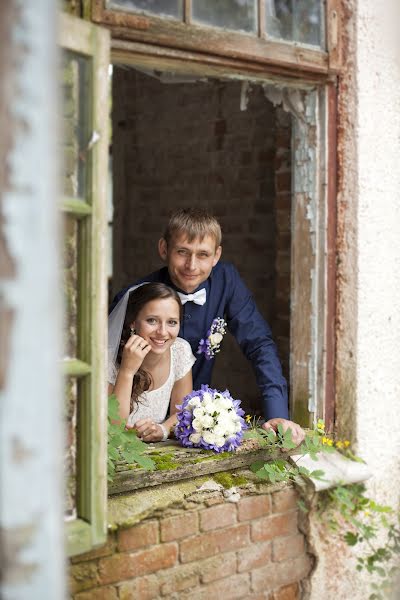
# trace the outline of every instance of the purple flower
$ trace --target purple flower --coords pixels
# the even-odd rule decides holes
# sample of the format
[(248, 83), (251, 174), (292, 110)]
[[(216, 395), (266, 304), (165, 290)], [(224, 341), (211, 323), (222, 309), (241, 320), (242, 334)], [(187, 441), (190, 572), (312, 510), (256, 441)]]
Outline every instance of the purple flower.
[(211, 388), (206, 385), (202, 385), (200, 390), (193, 391), (183, 399), (182, 405), (178, 406), (177, 421), (175, 428), (175, 436), (183, 446), (202, 448), (216, 452), (233, 451), (239, 446), (243, 438), (243, 431), (248, 428), (243, 418), (244, 412), (240, 407), (240, 400), (234, 400), (228, 390), (221, 392)]
[(206, 339), (201, 339), (198, 347), (197, 354), (204, 353), (206, 360), (211, 360), (220, 350), (220, 345), (222, 341), (223, 337), (226, 332), (226, 327), (227, 325), (224, 319), (217, 316), (213, 321), (210, 328), (207, 332)]

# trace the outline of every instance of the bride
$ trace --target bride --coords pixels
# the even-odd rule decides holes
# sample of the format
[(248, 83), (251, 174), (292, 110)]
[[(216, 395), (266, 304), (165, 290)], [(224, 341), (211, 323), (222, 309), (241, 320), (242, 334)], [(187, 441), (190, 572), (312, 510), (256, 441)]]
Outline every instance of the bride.
[(192, 391), (192, 365), (196, 360), (187, 341), (178, 337), (182, 315), (182, 306), (178, 294), (165, 284), (152, 282), (136, 286), (128, 290), (109, 316), (109, 359), (108, 392), (116, 394), (119, 404), (119, 413), (122, 419), (127, 419), (127, 428), (133, 428), (144, 442), (153, 442), (166, 440), (176, 422), (176, 406), (180, 404), (185, 396)]

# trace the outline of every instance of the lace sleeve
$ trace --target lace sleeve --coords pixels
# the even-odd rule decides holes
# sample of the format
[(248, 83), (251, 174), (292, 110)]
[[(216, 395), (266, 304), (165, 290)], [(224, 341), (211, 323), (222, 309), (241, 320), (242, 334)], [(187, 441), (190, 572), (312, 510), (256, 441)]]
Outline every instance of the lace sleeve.
[(191, 369), (196, 359), (193, 354), (190, 345), (187, 341), (183, 339), (178, 337), (172, 347), (172, 351), (174, 371), (175, 381), (180, 379), (186, 375)]
[(118, 373), (118, 370), (115, 365), (113, 361), (109, 361), (108, 366), (108, 383), (115, 385)]

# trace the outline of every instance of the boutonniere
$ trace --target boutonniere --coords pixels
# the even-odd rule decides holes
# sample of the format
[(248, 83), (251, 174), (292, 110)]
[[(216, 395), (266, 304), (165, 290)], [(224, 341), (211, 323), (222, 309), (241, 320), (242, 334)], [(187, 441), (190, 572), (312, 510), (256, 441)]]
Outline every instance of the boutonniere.
[(217, 317), (212, 322), (211, 326), (206, 335), (205, 339), (201, 339), (198, 347), (197, 354), (204, 353), (207, 360), (211, 360), (220, 350), (220, 345), (222, 341), (223, 337), (226, 332), (227, 323), (223, 318)]

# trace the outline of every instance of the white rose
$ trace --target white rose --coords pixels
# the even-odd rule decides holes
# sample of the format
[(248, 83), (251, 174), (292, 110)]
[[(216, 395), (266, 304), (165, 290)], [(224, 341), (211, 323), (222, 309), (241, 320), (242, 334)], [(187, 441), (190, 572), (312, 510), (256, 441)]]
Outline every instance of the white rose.
[(215, 434), (209, 431), (205, 431), (202, 436), (204, 441), (208, 444), (214, 445), (217, 438), (217, 436), (215, 436)]
[(205, 413), (205, 411), (203, 407), (199, 406), (199, 407), (194, 408), (193, 412), (193, 416), (196, 418), (201, 418)]
[(209, 402), (205, 408), (207, 413), (207, 414), (211, 415), (215, 413), (216, 411), (219, 412), (219, 410), (217, 405), (215, 402), (211, 401), (212, 402)]
[(201, 421), (203, 428), (209, 428), (213, 426), (214, 424), (214, 418), (209, 415), (204, 415), (201, 419)]
[(219, 401), (220, 406), (226, 410), (233, 407), (233, 404), (231, 399), (225, 397), (221, 397)]
[(201, 404), (200, 398), (197, 396), (195, 397), (194, 397), (189, 401), (187, 406), (194, 408), (200, 406)]
[(216, 438), (214, 444), (218, 447), (222, 447), (225, 443), (226, 440), (225, 437), (221, 436), (216, 436)]
[(220, 344), (223, 338), (222, 334), (218, 332), (209, 336), (209, 340), (211, 344), (212, 345), (216, 345)]
[(197, 444), (200, 442), (201, 438), (201, 434), (197, 433), (192, 433), (189, 437), (189, 439), (192, 443)]
[(213, 399), (211, 394), (209, 392), (205, 392), (203, 395), (203, 404), (204, 406), (208, 406), (208, 404), (212, 402)]
[(202, 422), (200, 419), (196, 418), (192, 420), (192, 426), (195, 430), (196, 431), (202, 431), (203, 427), (202, 426)]
[(216, 436), (224, 436), (227, 432), (227, 430), (225, 426), (219, 424), (215, 427), (214, 427), (213, 431)]

